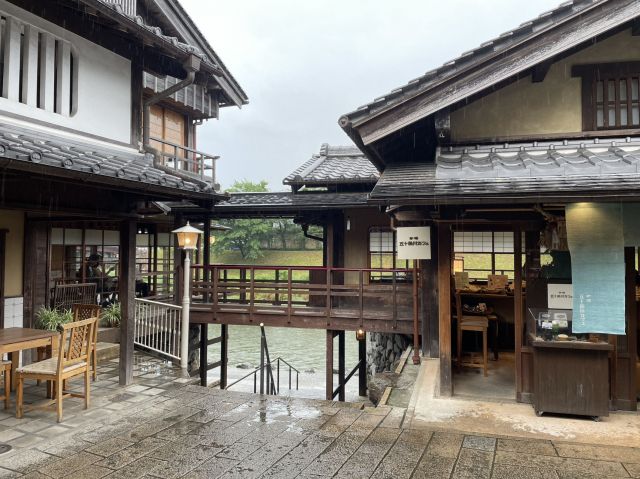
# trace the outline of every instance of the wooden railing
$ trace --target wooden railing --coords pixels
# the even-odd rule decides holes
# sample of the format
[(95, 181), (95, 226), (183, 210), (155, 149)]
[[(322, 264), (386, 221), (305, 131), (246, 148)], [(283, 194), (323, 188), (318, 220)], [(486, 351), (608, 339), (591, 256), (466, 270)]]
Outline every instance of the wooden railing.
[[(357, 329), (358, 322), (379, 320), (391, 322), (394, 329), (399, 322), (413, 321), (412, 272), (406, 269), (366, 269), (344, 268), (223, 265), (194, 265), (192, 300), (194, 304), (208, 307), (219, 316), (225, 314), (245, 315), (250, 321), (261, 315), (279, 315), (292, 327), (305, 316), (336, 318), (353, 321), (353, 329)], [(385, 273), (378, 281), (371, 280), (371, 273)]]
[(211, 184), (215, 189), (216, 179), (216, 161), (220, 157), (209, 154), (156, 137), (150, 137), (151, 144), (159, 153), (165, 166), (172, 168), (181, 173), (187, 173)]

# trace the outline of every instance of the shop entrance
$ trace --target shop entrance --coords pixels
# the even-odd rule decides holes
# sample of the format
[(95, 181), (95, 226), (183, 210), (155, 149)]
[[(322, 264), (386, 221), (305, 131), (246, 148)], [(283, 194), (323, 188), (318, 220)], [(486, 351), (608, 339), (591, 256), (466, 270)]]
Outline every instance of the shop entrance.
[[(516, 400), (516, 314), (517, 302), (515, 293), (516, 267), (516, 254), (514, 231), (484, 230), (469, 230), (464, 227), (452, 230), (451, 298), (452, 304), (452, 319), (451, 323), (453, 371), (453, 395), (463, 397), (502, 400)], [(518, 274), (520, 282), (522, 276)]]

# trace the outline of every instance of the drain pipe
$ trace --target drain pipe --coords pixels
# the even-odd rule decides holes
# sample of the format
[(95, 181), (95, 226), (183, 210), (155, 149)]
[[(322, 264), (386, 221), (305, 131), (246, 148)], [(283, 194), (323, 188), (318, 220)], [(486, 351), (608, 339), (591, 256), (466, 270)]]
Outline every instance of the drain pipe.
[(209, 190), (214, 187), (207, 182), (182, 173), (176, 169), (170, 168), (161, 163), (158, 159), (162, 156), (160, 151), (150, 146), (150, 107), (157, 103), (194, 83), (196, 75), (200, 68), (201, 59), (194, 55), (190, 55), (188, 59), (183, 65), (187, 71), (187, 75), (185, 79), (170, 87), (162, 91), (156, 93), (143, 101), (143, 146), (146, 151), (154, 155), (154, 167), (166, 173), (180, 178), (187, 181), (196, 183), (204, 189)]
[(307, 224), (303, 224), (302, 227), (303, 236), (306, 238), (311, 239), (317, 241), (324, 242), (324, 238), (310, 234), (308, 233), (309, 225)]

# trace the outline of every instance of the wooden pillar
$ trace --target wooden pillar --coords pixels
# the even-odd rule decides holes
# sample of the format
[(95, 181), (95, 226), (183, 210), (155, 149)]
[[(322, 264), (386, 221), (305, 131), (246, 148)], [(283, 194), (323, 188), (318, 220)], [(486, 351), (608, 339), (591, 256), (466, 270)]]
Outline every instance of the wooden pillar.
[(211, 264), (211, 220), (208, 216), (204, 222), (203, 252), (203, 262), (204, 268), (203, 281), (208, 282), (210, 279), (210, 272), (207, 267)]
[(438, 306), (438, 262), (437, 233), (436, 229), (432, 224), (431, 231), (431, 260), (425, 260), (421, 261), (421, 288), (422, 332), (422, 342), (423, 356), (433, 358), (439, 357), (439, 329)]
[(326, 369), (325, 367), (326, 375), (326, 400), (333, 400), (333, 348), (334, 330), (326, 330)]
[(199, 352), (200, 356), (199, 367), (200, 385), (206, 388), (207, 384), (208, 360), (207, 358), (208, 344), (208, 323), (200, 323), (200, 343)]
[[(174, 245), (173, 249), (174, 259), (174, 302), (175, 304), (180, 305), (182, 301), (183, 274), (184, 254), (184, 250), (180, 249), (174, 234), (170, 233), (173, 237)], [(177, 214), (174, 218), (174, 229), (180, 228), (183, 224), (183, 218), (181, 214)]]
[(359, 380), (359, 396), (367, 396), (367, 373), (366, 350), (366, 332), (365, 334), (365, 338), (358, 342), (359, 372), (358, 370)]
[(221, 360), (220, 385), (220, 389), (225, 389), (227, 386), (227, 382), (228, 378), (227, 374), (228, 366), (228, 324), (221, 324)]
[(0, 229), (0, 328), (4, 328), (4, 314), (5, 292), (5, 277), (6, 253), (6, 237), (8, 230), (4, 229)]
[(143, 66), (139, 59), (135, 59), (131, 64), (131, 139), (131, 145), (136, 148), (143, 142), (143, 91)]
[(614, 389), (612, 399), (616, 409), (637, 411), (636, 393), (637, 395), (636, 372), (637, 350), (637, 324), (638, 316), (635, 279), (636, 275), (635, 262), (635, 248), (628, 247), (624, 249), (625, 269), (625, 308), (626, 334), (617, 336), (610, 335), (610, 340), (615, 345), (613, 361), (612, 362), (614, 375), (611, 379), (611, 383)]
[(120, 255), (119, 297), (122, 313), (120, 327), (121, 331), (120, 344), (119, 371), (119, 385), (129, 385), (133, 379), (133, 370), (135, 311), (135, 267), (136, 245), (136, 220), (127, 220), (122, 223), (120, 231)]
[(523, 317), (522, 271), (522, 232), (519, 226), (516, 226), (514, 230), (514, 320), (515, 342), (515, 363), (516, 385), (516, 398), (520, 397), (523, 391), (522, 343), (524, 338)]
[(440, 385), (440, 396), (451, 396), (453, 392), (452, 381), (451, 342), (451, 267), (452, 237), (450, 227), (444, 224), (438, 224), (438, 299), (439, 321)]
[(338, 397), (339, 401), (345, 401), (346, 396), (345, 391), (345, 331), (343, 330), (338, 332), (338, 374), (339, 388)]
[(48, 233), (49, 225), (45, 222), (37, 222), (26, 220), (25, 226), (24, 269), (23, 289), (24, 301), (24, 307), (23, 311), (24, 315), (23, 323), (25, 327), (33, 327), (35, 318), (35, 314), (41, 307), (49, 305), (48, 282), (48, 277), (47, 266), (49, 261), (48, 254)]

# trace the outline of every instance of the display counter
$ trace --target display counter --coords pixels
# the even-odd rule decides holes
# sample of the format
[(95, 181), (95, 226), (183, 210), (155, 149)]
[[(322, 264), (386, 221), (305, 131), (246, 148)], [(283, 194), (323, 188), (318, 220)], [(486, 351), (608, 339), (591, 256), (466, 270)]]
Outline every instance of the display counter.
[(609, 406), (609, 364), (608, 357), (614, 346), (606, 342), (601, 342), (547, 340), (531, 335), (531, 344), (534, 354), (534, 406), (537, 416), (546, 413), (553, 413), (590, 416), (596, 419), (602, 416), (608, 416)]

